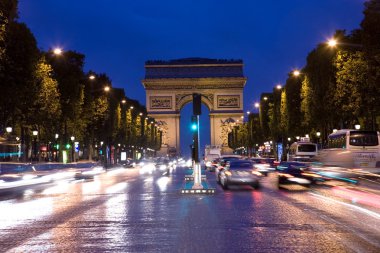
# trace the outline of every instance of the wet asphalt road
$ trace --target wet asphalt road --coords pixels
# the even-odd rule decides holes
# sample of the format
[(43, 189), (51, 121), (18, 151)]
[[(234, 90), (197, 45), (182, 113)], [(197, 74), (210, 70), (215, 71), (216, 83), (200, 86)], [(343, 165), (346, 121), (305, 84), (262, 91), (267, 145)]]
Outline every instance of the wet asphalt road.
[(213, 195), (181, 195), (180, 190), (184, 183), (184, 175), (190, 171), (179, 167), (171, 176), (163, 176), (158, 171), (151, 174), (140, 174), (138, 169), (123, 169), (110, 171), (97, 177), (92, 181), (73, 181), (25, 192), (17, 196), (0, 196), (0, 252), (380, 252), (380, 208), (352, 203), (336, 195), (327, 186), (305, 191), (300, 189), (278, 190), (275, 185), (275, 174), (262, 179), (262, 189), (257, 191), (244, 187), (224, 191), (216, 184), (214, 174), (207, 172), (209, 184), (217, 189), (217, 193)]

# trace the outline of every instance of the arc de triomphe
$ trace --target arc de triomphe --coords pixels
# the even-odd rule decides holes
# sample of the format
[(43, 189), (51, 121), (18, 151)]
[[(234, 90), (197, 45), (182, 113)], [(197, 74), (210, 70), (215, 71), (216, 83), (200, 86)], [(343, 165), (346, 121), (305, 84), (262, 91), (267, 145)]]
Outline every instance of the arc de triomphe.
[(210, 120), (211, 145), (221, 145), (223, 154), (227, 154), (233, 152), (228, 147), (228, 133), (231, 129), (232, 125), (239, 121), (243, 115), (243, 89), (247, 80), (243, 73), (243, 64), (242, 60), (224, 60), (197, 58), (187, 58), (183, 59), (164, 61), (147, 61), (145, 64), (145, 78), (142, 82), (146, 91), (146, 101), (148, 116), (155, 118), (159, 126), (163, 132), (162, 146), (159, 154), (166, 155), (169, 148), (175, 148), (179, 154), (180, 150), (180, 111), (187, 103), (192, 102), (192, 93), (198, 93), (202, 94), (202, 103), (208, 107)]

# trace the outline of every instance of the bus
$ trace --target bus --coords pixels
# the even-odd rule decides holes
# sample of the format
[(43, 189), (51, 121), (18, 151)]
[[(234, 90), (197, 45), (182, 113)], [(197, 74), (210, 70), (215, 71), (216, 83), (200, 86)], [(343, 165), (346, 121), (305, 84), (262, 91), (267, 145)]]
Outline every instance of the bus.
[(371, 168), (380, 167), (380, 134), (376, 131), (367, 131), (347, 129), (342, 129), (333, 133), (328, 136), (328, 148), (321, 150), (316, 158), (317, 161), (321, 162), (326, 165), (354, 168)]
[(301, 141), (299, 142), (295, 142), (290, 145), (287, 155), (287, 160), (290, 161), (299, 161), (303, 162), (305, 161), (309, 161), (315, 156), (318, 154), (318, 148), (317, 144), (307, 141)]

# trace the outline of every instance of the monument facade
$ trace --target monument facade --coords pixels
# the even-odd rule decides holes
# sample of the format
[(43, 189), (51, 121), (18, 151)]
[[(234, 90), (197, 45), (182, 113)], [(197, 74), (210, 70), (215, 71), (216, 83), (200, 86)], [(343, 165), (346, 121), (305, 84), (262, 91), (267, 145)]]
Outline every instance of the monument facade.
[(231, 129), (233, 124), (239, 121), (244, 114), (243, 109), (243, 89), (247, 80), (243, 73), (243, 62), (240, 60), (225, 60), (198, 58), (187, 58), (167, 61), (147, 61), (145, 64), (145, 77), (142, 82), (146, 91), (146, 102), (148, 115), (155, 118), (157, 123), (163, 132), (162, 148), (159, 153), (165, 156), (169, 150), (175, 149), (180, 154), (180, 113), (182, 108), (188, 103), (192, 102), (192, 93), (198, 93), (202, 95), (201, 102), (208, 107), (210, 120), (211, 145), (221, 145), (223, 154), (227, 154), (233, 152), (228, 147), (228, 134)]

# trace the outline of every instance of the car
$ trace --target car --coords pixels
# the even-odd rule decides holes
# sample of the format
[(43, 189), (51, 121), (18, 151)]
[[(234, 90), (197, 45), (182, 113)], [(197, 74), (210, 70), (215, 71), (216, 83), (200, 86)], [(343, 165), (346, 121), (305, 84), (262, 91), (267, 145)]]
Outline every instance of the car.
[(130, 158), (125, 159), (127, 160), (121, 162), (121, 165), (125, 168), (134, 168), (136, 165), (136, 161)]
[(231, 155), (233, 156), (223, 156), (219, 159), (217, 161), (217, 165), (215, 167), (215, 174), (217, 183), (221, 183), (220, 182), (219, 174), (222, 169), (224, 169), (228, 162), (232, 161), (233, 160), (239, 160), (240, 158), (240, 156), (235, 156)]
[(256, 164), (253, 165), (265, 176), (267, 176), (269, 172), (274, 171), (275, 171), (276, 166), (280, 163), (273, 158), (272, 158), (252, 157), (248, 159)]
[(312, 184), (319, 182), (324, 182), (326, 179), (322, 176), (312, 171), (310, 165), (305, 163), (297, 162), (281, 162), (276, 169), (278, 172), (278, 186), (280, 189), (282, 185), (289, 184), (295, 184), (304, 186), (308, 187)]
[(207, 162), (209, 163), (207, 167), (206, 165), (206, 170), (210, 171), (211, 172), (215, 172), (216, 168), (219, 166), (219, 162), (220, 158), (216, 158), (218, 159), (212, 159), (214, 160)]
[(164, 175), (168, 176), (169, 175), (170, 175), (174, 168), (173, 166), (173, 162), (170, 159), (166, 158), (161, 158), (157, 160), (155, 166), (157, 171), (158, 171)]
[(261, 173), (257, 171), (254, 167), (254, 163), (250, 161), (244, 160), (233, 160), (228, 163), (225, 168), (221, 170), (219, 176), (221, 185), (223, 189), (228, 189), (230, 185), (248, 185), (256, 189), (260, 188), (260, 183), (259, 181), (262, 175)]

